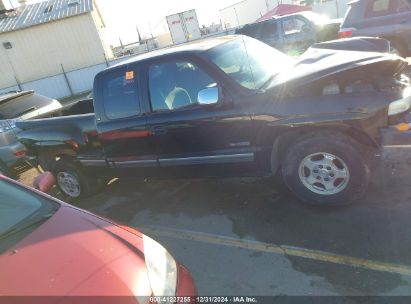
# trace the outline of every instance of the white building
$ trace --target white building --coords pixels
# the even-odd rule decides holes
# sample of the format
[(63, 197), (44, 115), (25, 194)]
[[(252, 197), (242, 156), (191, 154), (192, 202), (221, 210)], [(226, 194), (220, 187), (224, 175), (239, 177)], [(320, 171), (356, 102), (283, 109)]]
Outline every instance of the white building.
[[(93, 0), (51, 0), (30, 5), (26, 5), (24, 0), (20, 0), (20, 6), (12, 10), (4, 11), (4, 5), (0, 5), (0, 89), (14, 88), (35, 89), (40, 86), (39, 80), (56, 76), (60, 77), (64, 76), (63, 72), (68, 72), (104, 63), (113, 56), (109, 45), (105, 44), (104, 33), (105, 25), (97, 6)], [(55, 96), (68, 94), (60, 90)], [(81, 86), (82, 84), (73, 83), (72, 86)], [(42, 85), (53, 86), (48, 82)], [(69, 90), (74, 91), (68, 84)], [(90, 77), (86, 77), (88, 82)], [(45, 87), (43, 91), (47, 91)]]
[(343, 18), (345, 15), (349, 7), (348, 4), (352, 0), (315, 0), (313, 4), (311, 5), (314, 12), (332, 19), (337, 18)]
[(273, 9), (280, 4), (293, 4), (293, 0), (244, 0), (220, 10), (220, 13), (223, 25), (226, 29), (237, 27), (246, 24), (254, 22), (269, 11)]

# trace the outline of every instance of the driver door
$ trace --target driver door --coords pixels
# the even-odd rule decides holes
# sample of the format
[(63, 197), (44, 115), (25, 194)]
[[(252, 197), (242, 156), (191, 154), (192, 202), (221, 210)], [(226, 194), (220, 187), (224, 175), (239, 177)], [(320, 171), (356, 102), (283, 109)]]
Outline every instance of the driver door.
[(150, 139), (156, 148), (161, 174), (166, 174), (184, 176), (210, 176), (221, 175), (247, 168), (248, 171), (254, 160), (254, 152), (251, 143), (252, 132), (250, 127), (251, 119), (240, 106), (232, 105), (225, 107), (218, 104), (208, 105), (201, 105), (198, 99), (199, 93), (208, 88), (218, 87), (217, 82), (197, 63), (187, 60), (172, 60), (152, 65), (148, 68), (148, 83), (151, 112), (147, 117), (147, 121), (151, 135)]

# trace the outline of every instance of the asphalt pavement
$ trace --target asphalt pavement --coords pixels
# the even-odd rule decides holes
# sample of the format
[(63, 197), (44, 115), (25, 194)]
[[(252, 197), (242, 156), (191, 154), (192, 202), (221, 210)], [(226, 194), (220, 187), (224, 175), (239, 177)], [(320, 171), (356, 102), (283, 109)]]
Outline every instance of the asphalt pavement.
[[(193, 275), (201, 295), (244, 295), (248, 296), (281, 295), (343, 295), (347, 296), (394, 295), (411, 295), (411, 169), (406, 160), (409, 152), (404, 151), (404, 156), (396, 165), (383, 163), (372, 174), (373, 178), (366, 196), (354, 205), (335, 208), (319, 208), (304, 205), (286, 191), (279, 189), (272, 179), (243, 178), (237, 179), (169, 180), (162, 181), (148, 180), (113, 180), (102, 193), (73, 204), (119, 222), (138, 228), (163, 244), (178, 260), (189, 268)], [(35, 171), (22, 176), (24, 182), (28, 184)]]

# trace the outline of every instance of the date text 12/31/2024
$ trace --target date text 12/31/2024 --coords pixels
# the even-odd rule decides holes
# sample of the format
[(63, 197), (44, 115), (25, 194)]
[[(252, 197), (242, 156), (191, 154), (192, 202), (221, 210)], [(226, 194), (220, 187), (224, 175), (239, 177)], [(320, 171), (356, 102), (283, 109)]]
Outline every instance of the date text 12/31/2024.
[(223, 297), (209, 296), (211, 297), (203, 296), (199, 296), (197, 297), (150, 297), (150, 303), (159, 303), (157, 304), (166, 303), (259, 303), (255, 297), (237, 296), (227, 297)]

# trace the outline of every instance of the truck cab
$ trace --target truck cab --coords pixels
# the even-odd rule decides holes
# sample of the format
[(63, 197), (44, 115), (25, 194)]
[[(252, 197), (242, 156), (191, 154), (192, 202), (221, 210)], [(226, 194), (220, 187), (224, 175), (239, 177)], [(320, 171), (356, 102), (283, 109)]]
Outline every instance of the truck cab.
[[(254, 161), (254, 153), (252, 145), (251, 120), (244, 106), (235, 107), (231, 105), (230, 85), (221, 79), (221, 75), (204, 60), (193, 52), (178, 55), (170, 54), (151, 60), (141, 61), (120, 66), (107, 70), (96, 77), (94, 89), (95, 102), (96, 120), (96, 128), (99, 140), (104, 151), (104, 159), (99, 163), (115, 171), (116, 175), (127, 176), (169, 174), (188, 175), (194, 171), (203, 170), (222, 173), (232, 165), (237, 164), (237, 168)], [(80, 159), (82, 164), (88, 164), (88, 160)], [(136, 167), (140, 170), (129, 170)]]

